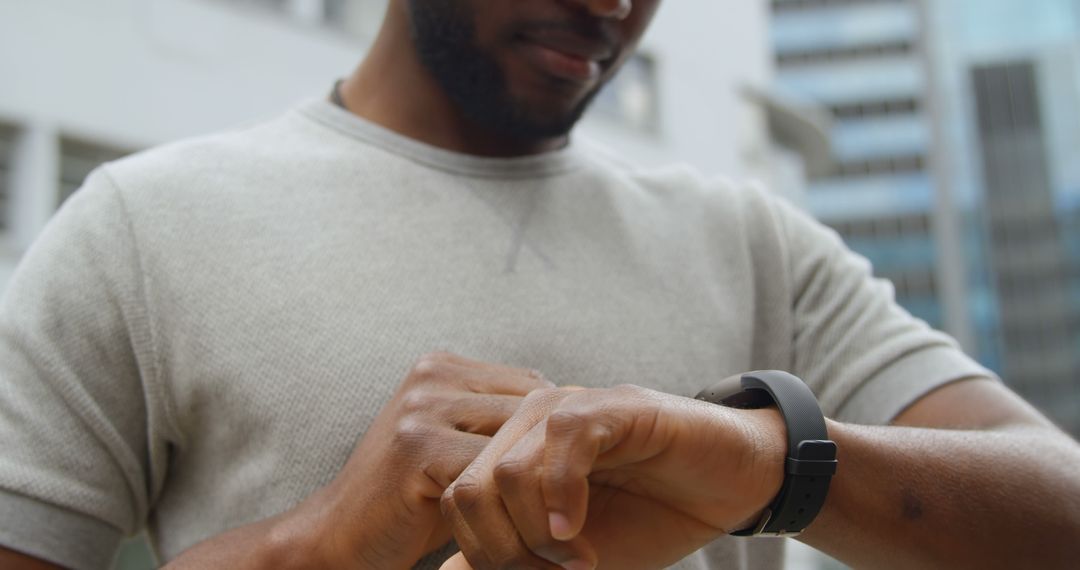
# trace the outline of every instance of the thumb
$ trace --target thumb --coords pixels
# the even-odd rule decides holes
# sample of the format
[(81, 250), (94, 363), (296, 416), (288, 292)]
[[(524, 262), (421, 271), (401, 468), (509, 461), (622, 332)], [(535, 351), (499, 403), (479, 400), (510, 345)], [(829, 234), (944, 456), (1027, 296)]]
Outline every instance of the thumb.
[(463, 554), (459, 552), (444, 563), (440, 568), (440, 570), (472, 570), (471, 566), (467, 561)]

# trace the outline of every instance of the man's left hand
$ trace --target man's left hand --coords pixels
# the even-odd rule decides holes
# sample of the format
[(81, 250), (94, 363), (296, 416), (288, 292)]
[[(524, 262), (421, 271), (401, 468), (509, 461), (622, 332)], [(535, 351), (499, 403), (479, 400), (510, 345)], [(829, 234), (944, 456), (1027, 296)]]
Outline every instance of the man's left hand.
[(737, 410), (632, 386), (607, 389), (557, 389), (533, 391), (480, 455), (447, 490), (441, 503), (462, 552), (443, 566), (443, 570), (515, 568), (656, 568), (670, 565), (723, 534), (751, 525), (781, 487), (786, 443), (783, 420), (776, 410)]

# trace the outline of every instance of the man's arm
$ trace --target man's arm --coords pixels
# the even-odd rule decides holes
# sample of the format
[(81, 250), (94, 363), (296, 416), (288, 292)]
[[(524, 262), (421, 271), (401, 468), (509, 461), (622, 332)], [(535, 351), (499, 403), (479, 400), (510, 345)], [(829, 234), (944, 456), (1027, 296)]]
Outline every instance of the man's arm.
[(926, 395), (902, 413), (889, 428), (829, 423), (830, 436), (838, 443), (840, 467), (823, 511), (800, 540), (855, 567), (893, 568), (1026, 567), (1058, 568), (1074, 564), (1080, 551), (1080, 447), (1016, 395), (994, 380), (978, 379), (952, 383)]
[(62, 567), (0, 546), (0, 568), (15, 570), (60, 570)]
[[(689, 554), (696, 547), (754, 520), (779, 489), (786, 446), (785, 425), (778, 412), (767, 410), (736, 410), (640, 389), (623, 389), (589, 390), (529, 400), (442, 498), (464, 554), (475, 569), (504, 568), (541, 559), (584, 567), (656, 568)], [(1080, 554), (1080, 447), (997, 381), (974, 378), (947, 385), (918, 400), (886, 428), (828, 422), (830, 437), (839, 444), (839, 468), (823, 511), (800, 539), (857, 568), (1067, 568)], [(467, 568), (460, 556), (443, 568)]]
[(537, 372), (481, 362), (446, 353), (436, 353), (423, 356), (411, 369), (388, 404), (381, 411), (335, 479), (286, 513), (223, 533), (191, 547), (166, 565), (167, 569), (210, 568), (250, 569), (325, 568), (356, 568), (390, 570), (409, 567), (450, 540), (450, 531), (440, 515), (438, 500), (443, 491), (476, 456), (529, 392), (553, 386)]
[[(168, 563), (167, 568), (287, 569), (292, 568), (363, 568), (373, 570), (391, 570), (413, 566), (418, 559), (450, 541), (450, 531), (440, 515), (438, 500), (444, 489), (470, 463), (530, 391), (553, 386), (534, 371), (485, 363), (445, 353), (422, 356), (409, 372), (392, 400), (385, 406), (336, 478), (292, 509), (274, 517), (234, 529), (201, 542)], [(32, 570), (61, 568), (0, 545), (0, 570)], [(99, 567), (101, 562), (75, 562), (76, 567)]]

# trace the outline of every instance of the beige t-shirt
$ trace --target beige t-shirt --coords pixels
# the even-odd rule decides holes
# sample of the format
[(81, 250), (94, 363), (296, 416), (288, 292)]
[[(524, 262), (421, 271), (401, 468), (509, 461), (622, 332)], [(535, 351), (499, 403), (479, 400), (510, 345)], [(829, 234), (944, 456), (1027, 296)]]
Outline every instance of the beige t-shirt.
[[(57, 215), (17, 269), (0, 310), (0, 543), (74, 568), (105, 568), (119, 539), (146, 526), (162, 562), (214, 534), (285, 511), (334, 477), (417, 356), (438, 348), (489, 361), (537, 369), (558, 383), (599, 387), (628, 382), (688, 397), (719, 378), (751, 369), (788, 369), (809, 383), (828, 416), (851, 422), (882, 424), (932, 388), (959, 378), (990, 374), (960, 352), (954, 343), (894, 305), (891, 285), (871, 278), (869, 263), (846, 250), (835, 234), (763, 191), (703, 178), (688, 168), (637, 170), (580, 141), (561, 151), (529, 158), (489, 159), (451, 153), (399, 136), (321, 101), (311, 101), (261, 125), (152, 150), (98, 169)], [(782, 564), (781, 540), (724, 538), (680, 564), (684, 568), (776, 569)], [(437, 555), (419, 565), (436, 568)]]

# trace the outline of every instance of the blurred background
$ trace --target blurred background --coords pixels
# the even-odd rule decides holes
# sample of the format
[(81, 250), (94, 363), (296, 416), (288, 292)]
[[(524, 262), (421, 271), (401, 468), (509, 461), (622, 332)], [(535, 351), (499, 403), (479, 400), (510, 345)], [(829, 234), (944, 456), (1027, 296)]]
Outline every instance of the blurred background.
[[(919, 318), (954, 335), (969, 352), (1076, 437), (1080, 431), (1080, 0), (680, 0), (667, 2), (634, 59), (597, 100), (580, 130), (641, 165), (688, 162), (707, 174), (756, 179), (807, 209), (873, 262), (877, 274), (894, 282), (899, 302)], [(268, 118), (304, 98), (321, 97), (359, 62), (377, 29), (387, 0), (0, 0), (0, 289), (6, 283), (18, 259), (57, 208), (98, 164), (160, 143)], [(136, 539), (123, 549), (116, 567), (129, 570), (153, 567), (152, 557)], [(801, 547), (789, 555), (791, 569), (839, 569), (840, 565)]]

